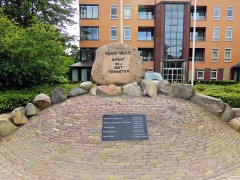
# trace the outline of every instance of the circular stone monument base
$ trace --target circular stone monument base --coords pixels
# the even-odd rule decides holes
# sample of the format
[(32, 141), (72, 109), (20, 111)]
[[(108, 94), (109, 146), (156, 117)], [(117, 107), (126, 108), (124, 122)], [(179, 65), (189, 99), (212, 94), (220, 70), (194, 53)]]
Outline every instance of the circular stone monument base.
[[(240, 157), (240, 134), (232, 129), (223, 122), (219, 121), (216, 117), (188, 101), (161, 96), (155, 99), (149, 98), (138, 98), (120, 97), (116, 98), (100, 97), (84, 95), (79, 97), (71, 98), (64, 102), (53, 106), (40, 112), (38, 116), (34, 118), (26, 125), (19, 129), (9, 136), (1, 139), (0, 146), (0, 179), (113, 179), (186, 179), (199, 179), (240, 177), (240, 164), (238, 160)], [(102, 142), (101, 138), (102, 124), (102, 118), (104, 114), (145, 114), (147, 119), (149, 140), (139, 141), (126, 141)]]

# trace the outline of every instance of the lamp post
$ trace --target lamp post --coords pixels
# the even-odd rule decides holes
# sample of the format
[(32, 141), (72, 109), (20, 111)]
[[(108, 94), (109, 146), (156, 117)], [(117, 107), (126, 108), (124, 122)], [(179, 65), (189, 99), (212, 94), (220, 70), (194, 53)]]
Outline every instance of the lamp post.
[(191, 81), (191, 85), (194, 86), (194, 78), (195, 72), (194, 72), (195, 70), (195, 66), (194, 68), (195, 64), (195, 45), (196, 41), (195, 37), (196, 31), (196, 14), (197, 0), (195, 0), (194, 5), (194, 18), (193, 16), (194, 20), (193, 33), (193, 41), (192, 56), (192, 72)]
[(123, 0), (120, 0), (120, 42), (123, 43)]

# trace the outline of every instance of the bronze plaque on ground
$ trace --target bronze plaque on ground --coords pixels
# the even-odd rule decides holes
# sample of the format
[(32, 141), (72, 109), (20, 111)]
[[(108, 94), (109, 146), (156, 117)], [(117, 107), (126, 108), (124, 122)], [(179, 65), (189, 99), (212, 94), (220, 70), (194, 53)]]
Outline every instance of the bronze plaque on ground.
[(103, 115), (102, 137), (102, 141), (112, 141), (131, 140), (148, 140), (148, 132), (147, 130), (146, 115), (137, 114), (135, 115)]

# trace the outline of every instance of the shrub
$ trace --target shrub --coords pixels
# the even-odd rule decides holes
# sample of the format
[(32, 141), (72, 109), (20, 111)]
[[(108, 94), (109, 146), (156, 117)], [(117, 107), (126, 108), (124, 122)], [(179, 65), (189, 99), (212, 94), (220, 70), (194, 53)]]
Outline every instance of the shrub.
[(8, 112), (18, 107), (22, 106), (26, 106), (27, 103), (32, 102), (36, 95), (42, 93), (46, 94), (50, 96), (51, 92), (58, 86), (63, 87), (66, 92), (69, 93), (70, 90), (79, 85), (77, 84), (56, 84), (54, 85), (47, 85), (37, 86), (33, 88), (26, 88), (18, 91), (16, 90), (10, 90), (0, 91), (0, 113)]

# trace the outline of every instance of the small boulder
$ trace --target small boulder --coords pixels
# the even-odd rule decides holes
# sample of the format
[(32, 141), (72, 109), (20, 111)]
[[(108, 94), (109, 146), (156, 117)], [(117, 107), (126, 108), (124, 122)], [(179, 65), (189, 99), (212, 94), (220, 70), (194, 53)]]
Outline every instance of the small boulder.
[(90, 81), (86, 81), (88, 82), (82, 82), (79, 87), (85, 90), (90, 91), (90, 89), (94, 87), (96, 85), (94, 84)]
[(16, 126), (10, 122), (6, 121), (0, 121), (0, 137), (3, 137), (8, 135), (15, 131), (17, 128), (17, 126)]
[(88, 92), (88, 91), (79, 87), (77, 87), (75, 88), (70, 91), (68, 96), (71, 97), (82, 95), (89, 93)]
[(235, 112), (236, 113), (236, 117), (240, 117), (240, 108), (232, 108)]
[(122, 92), (122, 88), (117, 86), (113, 84), (111, 84), (107, 86), (106, 85), (98, 86), (97, 89), (96, 94), (102, 96), (113, 96), (120, 95)]
[(141, 97), (142, 95), (141, 87), (139, 86), (137, 82), (133, 82), (135, 83), (131, 83), (123, 86), (123, 93), (124, 93), (130, 96)]
[(217, 116), (221, 115), (223, 111), (224, 106), (225, 106), (224, 102), (220, 99), (215, 98), (208, 96), (200, 94), (196, 94), (198, 93), (194, 94), (192, 98), (189, 100), (192, 102), (207, 110), (208, 111)]
[(51, 96), (51, 100), (52, 104), (55, 104), (63, 102), (67, 99), (67, 97), (66, 93), (62, 87), (57, 87), (52, 91)]
[(34, 98), (33, 104), (38, 108), (42, 110), (49, 107), (51, 105), (51, 101), (50, 97), (45, 94), (42, 93), (38, 95)]
[(23, 107), (19, 107), (15, 109), (10, 113), (10, 119), (12, 120), (13, 124), (18, 125), (26, 124), (28, 121), (27, 117), (25, 115), (25, 108)]
[(157, 97), (157, 84), (154, 82), (150, 80), (142, 80), (140, 84), (142, 91), (143, 95), (146, 95), (152, 97)]
[(235, 118), (236, 114), (234, 110), (227, 104), (225, 104), (225, 106), (223, 114), (221, 116), (221, 120), (227, 122), (234, 118)]
[(4, 113), (6, 114), (1, 114), (0, 117), (0, 121), (4, 121), (8, 122), (9, 120), (9, 113)]
[(89, 95), (94, 96), (96, 96), (97, 86), (93, 86), (95, 87), (91, 88), (90, 92), (89, 90)]
[(173, 97), (174, 97), (174, 95), (173, 86), (168, 82), (170, 81), (165, 80), (163, 81), (158, 82), (157, 86), (158, 92), (158, 93)]
[(230, 126), (237, 131), (240, 131), (240, 118), (239, 117), (237, 118), (232, 119), (229, 123)]
[(33, 104), (32, 103), (28, 103), (26, 107), (25, 106), (26, 113), (25, 111), (27, 118), (29, 115), (29, 117), (37, 115), (39, 113), (39, 109)]
[(174, 94), (176, 98), (178, 98), (188, 100), (193, 96), (195, 92), (193, 86), (189, 84), (174, 84), (173, 87)]

